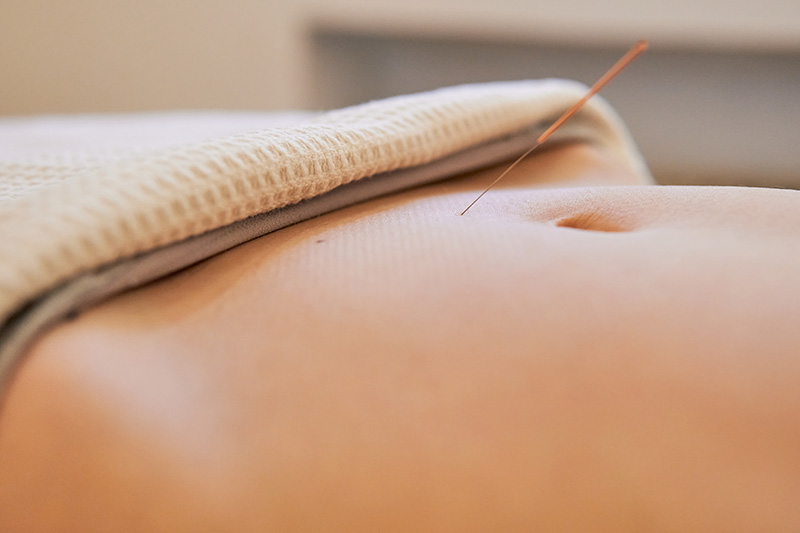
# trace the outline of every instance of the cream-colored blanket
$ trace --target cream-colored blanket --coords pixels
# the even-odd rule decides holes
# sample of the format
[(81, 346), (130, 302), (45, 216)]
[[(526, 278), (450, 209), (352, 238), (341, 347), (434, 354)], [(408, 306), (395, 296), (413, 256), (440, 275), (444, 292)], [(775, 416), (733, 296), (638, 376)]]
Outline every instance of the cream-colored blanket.
[[(446, 177), (514, 157), (531, 145), (536, 135), (584, 93), (584, 86), (561, 79), (462, 86), (379, 101), (320, 115), (282, 115), (209, 113), (100, 117), (20, 118), (0, 120), (0, 379), (5, 378), (28, 343), (49, 324), (82, 307), (120, 291), (162, 276), (267, 232), (366, 199)], [(619, 118), (602, 99), (595, 98), (558, 133), (560, 138), (579, 138), (603, 145), (648, 181), (650, 175)]]

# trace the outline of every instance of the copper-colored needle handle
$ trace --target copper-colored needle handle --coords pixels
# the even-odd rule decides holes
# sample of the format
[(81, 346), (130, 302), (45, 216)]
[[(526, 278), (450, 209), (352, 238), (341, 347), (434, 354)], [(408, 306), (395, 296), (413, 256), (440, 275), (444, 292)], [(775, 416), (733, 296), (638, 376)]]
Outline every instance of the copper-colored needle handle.
[(600, 78), (592, 86), (586, 94), (566, 111), (548, 128), (538, 137), (535, 144), (516, 160), (477, 197), (460, 215), (463, 215), (482, 197), (536, 148), (544, 142), (560, 127), (571, 117), (580, 110), (583, 106), (590, 98), (601, 90), (606, 84), (618, 74), (640, 54), (646, 50), (649, 46), (648, 42), (644, 40), (640, 40), (625, 54)]

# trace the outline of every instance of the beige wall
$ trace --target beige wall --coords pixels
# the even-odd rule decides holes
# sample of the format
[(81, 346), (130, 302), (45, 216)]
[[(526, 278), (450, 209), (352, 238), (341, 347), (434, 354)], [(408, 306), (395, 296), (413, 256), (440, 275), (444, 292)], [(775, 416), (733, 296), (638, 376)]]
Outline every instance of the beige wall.
[(483, 41), (529, 41), (539, 43), (573, 45), (621, 45), (645, 36), (658, 46), (702, 49), (732, 47), (742, 50), (779, 50), (800, 53), (800, 3), (795, 0), (674, 0), (657, 4), (635, 0), (561, 0), (557, 2), (529, 0), (5, 0), (0, 0), (0, 69), (1, 75), (0, 114), (186, 108), (260, 108), (313, 107), (321, 103), (314, 99), (313, 34), (319, 28), (409, 36), (450, 37)]
[(16, 114), (45, 112), (110, 111), (175, 108), (260, 108), (298, 106), (306, 103), (301, 84), (292, 78), (303, 66), (295, 60), (302, 55), (296, 48), (301, 34), (291, 25), (291, 18), (281, 17), (281, 1), (239, 0), (228, 2), (207, 0), (2, 0), (0, 10), (0, 71), (3, 77), (0, 114)]

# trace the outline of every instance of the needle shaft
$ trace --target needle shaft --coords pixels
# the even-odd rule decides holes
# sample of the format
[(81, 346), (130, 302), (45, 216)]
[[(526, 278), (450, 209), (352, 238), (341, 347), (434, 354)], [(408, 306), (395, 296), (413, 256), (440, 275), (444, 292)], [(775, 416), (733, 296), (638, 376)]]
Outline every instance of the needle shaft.
[(612, 79), (617, 75), (640, 54), (650, 46), (646, 40), (640, 40), (627, 52), (602, 76), (592, 86), (585, 95), (568, 109), (548, 128), (538, 137), (534, 145), (519, 157), (494, 180), (460, 215), (463, 215), (516, 166), (547, 139), (570, 118), (582, 108), (589, 99), (597, 93)]

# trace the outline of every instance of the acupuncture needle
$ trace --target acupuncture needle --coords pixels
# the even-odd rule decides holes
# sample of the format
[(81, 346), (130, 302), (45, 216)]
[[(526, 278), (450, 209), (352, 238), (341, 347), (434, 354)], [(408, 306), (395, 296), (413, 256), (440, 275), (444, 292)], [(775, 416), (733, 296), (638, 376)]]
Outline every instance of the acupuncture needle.
[(589, 99), (601, 90), (604, 86), (627, 66), (639, 55), (649, 47), (647, 40), (640, 40), (627, 52), (602, 76), (591, 87), (584, 96), (563, 113), (560, 117), (537, 138), (534, 144), (508, 167), (465, 209), (461, 212), (462, 216), (491, 189), (523, 160), (550, 137), (553, 133), (582, 108)]

